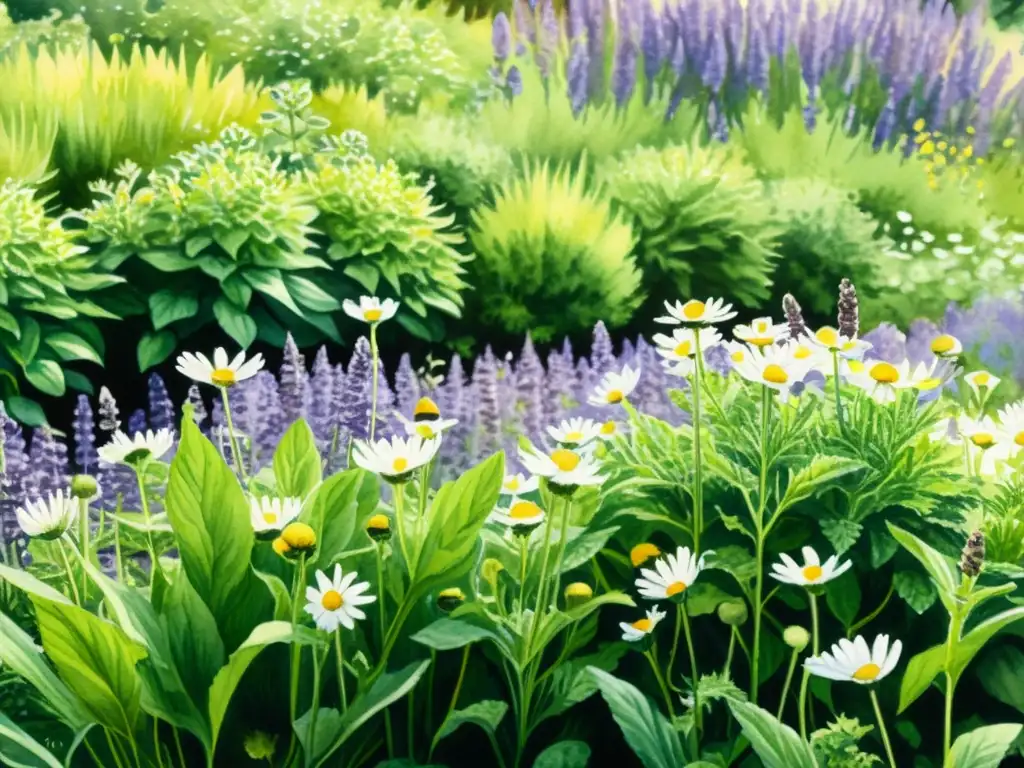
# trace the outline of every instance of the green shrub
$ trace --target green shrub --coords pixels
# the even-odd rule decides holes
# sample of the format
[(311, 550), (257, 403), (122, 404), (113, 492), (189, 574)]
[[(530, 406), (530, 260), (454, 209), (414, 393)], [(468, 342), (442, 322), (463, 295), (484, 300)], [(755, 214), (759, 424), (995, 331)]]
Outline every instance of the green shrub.
[(33, 52), (42, 46), (53, 48), (57, 47), (69, 49), (87, 46), (90, 36), (90, 30), (80, 16), (64, 18), (59, 10), (53, 8), (44, 18), (15, 22), (11, 19), (7, 4), (0, 3), (0, 56), (19, 50), (23, 45), (28, 46)]
[(633, 219), (638, 236), (637, 261), (643, 271), (644, 286), (654, 301), (692, 295), (731, 295), (747, 306), (757, 306), (768, 298), (775, 255), (773, 249), (779, 230), (773, 220), (763, 184), (732, 153), (718, 145), (706, 146), (673, 146), (661, 150), (640, 148), (604, 165), (599, 175), (614, 201)]
[(91, 391), (88, 378), (66, 364), (84, 361), (102, 364), (104, 349), (103, 339), (92, 318), (113, 317), (83, 295), (119, 283), (121, 279), (97, 270), (94, 258), (83, 254), (86, 249), (74, 242), (74, 233), (64, 227), (62, 221), (46, 214), (45, 200), (37, 199), (34, 188), (21, 182), (9, 180), (0, 187), (0, 390), (9, 412), (15, 418), (32, 425), (43, 423), (45, 419), (39, 406), (26, 396), (33, 389), (50, 396), (62, 396), (68, 386), (84, 391)]
[(859, 291), (868, 296), (877, 294), (879, 287), (880, 252), (890, 249), (892, 242), (886, 237), (876, 238), (878, 223), (858, 208), (855, 195), (817, 179), (791, 179), (769, 184), (774, 215), (782, 229), (777, 248), (780, 257), (775, 270), (772, 304), (777, 307), (787, 291), (797, 296), (809, 320), (816, 317), (823, 321), (835, 314), (835, 293), (841, 279), (845, 277), (853, 279)]
[(524, 178), (513, 180), (500, 189), (493, 206), (475, 210), (471, 241), (477, 255), (470, 268), (473, 287), (471, 316), (477, 321), (519, 334), (529, 329), (538, 341), (593, 327), (602, 318), (610, 327), (626, 323), (640, 303), (640, 274), (631, 253), (636, 238), (629, 223), (613, 212), (603, 189), (587, 190), (583, 171), (574, 175), (565, 167), (552, 172), (546, 164), (529, 171)]

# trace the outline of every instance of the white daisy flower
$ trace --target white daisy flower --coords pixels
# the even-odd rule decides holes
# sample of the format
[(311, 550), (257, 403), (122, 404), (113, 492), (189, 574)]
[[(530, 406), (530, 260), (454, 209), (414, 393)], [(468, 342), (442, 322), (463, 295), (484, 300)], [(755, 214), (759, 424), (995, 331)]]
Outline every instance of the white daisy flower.
[(959, 432), (957, 419), (951, 418), (943, 418), (936, 424), (934, 428), (929, 434), (930, 441), (935, 442), (947, 442), (953, 444), (959, 443), (961, 439)]
[(732, 310), (732, 304), (726, 304), (723, 299), (709, 298), (705, 301), (692, 299), (684, 303), (678, 301), (673, 305), (666, 301), (665, 306), (668, 315), (656, 318), (655, 322), (671, 325), (711, 325), (727, 321), (735, 317), (737, 313)]
[(872, 346), (869, 342), (856, 338), (850, 338), (841, 334), (834, 328), (826, 326), (818, 329), (814, 334), (811, 339), (822, 348), (830, 352), (838, 352), (844, 359), (860, 360)]
[(489, 516), (490, 521), (506, 526), (517, 532), (525, 532), (535, 527), (543, 522), (545, 518), (545, 512), (534, 502), (513, 499), (508, 508), (496, 508)]
[(705, 563), (706, 551), (699, 559), (692, 554), (689, 548), (680, 546), (674, 554), (669, 553), (654, 562), (654, 569), (641, 568), (641, 576), (635, 583), (640, 595), (648, 599), (661, 600), (681, 596), (696, 580)]
[(814, 548), (806, 546), (801, 549), (805, 565), (800, 566), (786, 553), (780, 553), (781, 563), (773, 563), (771, 576), (781, 582), (805, 587), (824, 584), (838, 577), (847, 571), (853, 564), (848, 560), (837, 567), (838, 557), (834, 555), (830, 557), (822, 564)]
[(502, 486), (502, 493), (508, 495), (524, 495), (536, 491), (539, 486), (539, 480), (535, 477), (527, 477), (521, 473), (510, 475), (505, 475)]
[(230, 361), (224, 348), (217, 348), (214, 352), (212, 364), (204, 354), (187, 352), (177, 357), (176, 368), (178, 372), (198, 382), (226, 388), (253, 377), (263, 368), (264, 362), (261, 354), (257, 354), (246, 362), (244, 350), (240, 352)]
[(641, 371), (638, 366), (635, 370), (626, 364), (620, 372), (611, 372), (606, 374), (599, 385), (595, 387), (594, 392), (588, 399), (589, 404), (598, 406), (615, 405), (619, 404), (631, 394), (638, 383)]
[(941, 388), (957, 373), (958, 368), (947, 359), (938, 358), (933, 366), (929, 367), (923, 362), (918, 364), (911, 374), (912, 387), (920, 391), (930, 391)]
[(660, 610), (655, 606), (646, 612), (646, 617), (632, 623), (620, 622), (620, 627), (623, 633), (622, 640), (629, 642), (637, 642), (644, 639), (653, 632), (655, 628), (666, 615), (666, 613)]
[(733, 327), (733, 337), (756, 347), (763, 347), (768, 346), (788, 337), (789, 333), (789, 327), (787, 323), (775, 324), (770, 316), (755, 319), (750, 325), (742, 324)]
[(343, 576), (341, 565), (335, 564), (333, 578), (329, 578), (323, 570), (316, 571), (316, 579), (319, 589), (307, 585), (305, 612), (312, 616), (318, 628), (327, 632), (337, 631), (339, 625), (351, 630), (355, 625), (355, 621), (365, 619), (366, 615), (358, 606), (374, 603), (377, 598), (371, 594), (364, 594), (371, 587), (368, 582), (356, 583), (357, 574), (353, 572)]
[(889, 636), (884, 634), (877, 636), (870, 650), (864, 637), (859, 635), (852, 641), (844, 638), (832, 646), (831, 651), (807, 659), (803, 666), (812, 674), (829, 679), (840, 681), (851, 681), (863, 684), (870, 684), (880, 680), (892, 672), (899, 660), (902, 648), (902, 642), (897, 640), (889, 647)]
[(963, 347), (961, 342), (955, 337), (949, 334), (943, 334), (938, 336), (931, 341), (930, 348), (932, 353), (940, 357), (953, 358), (957, 357), (962, 353)]
[(296, 519), (301, 512), (302, 500), (295, 497), (289, 497), (284, 499), (252, 496), (250, 500), (250, 518), (254, 531), (258, 534), (280, 531), (289, 523)]
[(547, 432), (556, 443), (567, 447), (573, 447), (585, 445), (600, 437), (602, 426), (593, 420), (576, 417), (562, 422), (558, 427), (552, 426), (547, 427)]
[(851, 383), (868, 393), (870, 397), (880, 404), (887, 404), (895, 402), (897, 398), (897, 391), (915, 386), (915, 382), (911, 374), (909, 361), (905, 360), (897, 364), (882, 361), (872, 360), (857, 366), (851, 365), (849, 379)]
[(429, 439), (437, 437), (458, 424), (458, 419), (441, 419), (430, 421), (410, 421), (399, 413), (398, 417), (402, 424), (408, 436), (417, 436), (424, 439)]
[(722, 343), (722, 336), (712, 327), (698, 329), (686, 328), (676, 328), (671, 335), (655, 334), (653, 338), (658, 354), (664, 359), (663, 363), (670, 373), (684, 377), (690, 376), (695, 369), (697, 342), (703, 352)]
[(978, 370), (964, 376), (964, 380), (970, 387), (978, 398), (982, 399), (982, 390), (985, 390), (985, 397), (1001, 382), (1000, 378), (984, 370)]
[(386, 480), (393, 483), (404, 482), (412, 472), (434, 459), (442, 440), (438, 437), (427, 439), (417, 436), (406, 438), (395, 436), (390, 441), (382, 438), (374, 443), (362, 440), (355, 440), (353, 447), (353, 457), (357, 466), (380, 475)]
[(394, 317), (400, 305), (400, 303), (388, 298), (383, 301), (374, 296), (361, 296), (358, 304), (350, 299), (343, 300), (342, 310), (353, 319), (372, 324), (386, 321)]
[(171, 430), (165, 428), (157, 431), (137, 432), (132, 439), (120, 430), (113, 434), (110, 442), (97, 450), (101, 461), (108, 464), (135, 464), (144, 460), (158, 460), (172, 448), (174, 441), (174, 435)]
[(609, 420), (600, 425), (599, 438), (603, 441), (609, 441), (611, 440), (621, 433), (622, 429), (620, 425), (613, 420)]
[(1024, 401), (1019, 401), (1005, 407), (998, 412), (998, 417), (1001, 428), (1011, 449), (1015, 452), (1024, 447)]
[(762, 348), (748, 347), (747, 352), (742, 362), (734, 364), (736, 371), (744, 378), (752, 382), (765, 385), (779, 392), (782, 402), (786, 400), (793, 385), (801, 381), (812, 368), (815, 362), (813, 355), (803, 354), (797, 358), (798, 349), (807, 347), (791, 341), (784, 346), (770, 346)]
[(33, 502), (28, 502), (22, 507), (16, 509), (15, 514), (18, 525), (28, 537), (50, 540), (59, 538), (75, 524), (78, 514), (78, 502), (63, 490), (59, 490), (55, 493), (51, 493), (44, 499), (40, 498)]
[(541, 453), (531, 446), (530, 448), (520, 448), (520, 459), (525, 469), (534, 475), (547, 478), (552, 486), (569, 489), (574, 489), (580, 486), (599, 486), (606, 478), (598, 473), (599, 467), (591, 454), (586, 451), (575, 451), (564, 448), (557, 449), (549, 454)]

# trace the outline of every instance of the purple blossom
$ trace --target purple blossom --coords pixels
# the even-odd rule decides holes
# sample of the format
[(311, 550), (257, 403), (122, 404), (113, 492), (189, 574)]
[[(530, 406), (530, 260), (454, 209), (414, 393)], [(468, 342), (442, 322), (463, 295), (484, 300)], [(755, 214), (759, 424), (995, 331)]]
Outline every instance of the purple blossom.
[(58, 490), (66, 490), (70, 481), (66, 446), (57, 440), (49, 427), (43, 427), (33, 430), (29, 449), (30, 471), (30, 478), (26, 488), (27, 495), (33, 497), (43, 497)]
[(546, 374), (529, 334), (528, 333), (515, 371), (518, 396), (517, 405), (521, 413), (523, 433), (534, 442), (540, 438), (544, 425), (544, 390)]
[(546, 407), (545, 414), (546, 424), (558, 424), (577, 403), (576, 397), (577, 381), (572, 350), (570, 342), (566, 338), (562, 351), (553, 350), (548, 354), (544, 402)]
[(314, 359), (310, 381), (310, 393), (309, 424), (322, 450), (328, 449), (334, 434), (334, 394), (335, 376), (334, 369), (329, 361), (326, 346), (321, 346)]
[(398, 412), (410, 418), (416, 405), (421, 396), (419, 380), (411, 363), (411, 359), (409, 353), (405, 353), (401, 356), (395, 375), (395, 393)]
[(881, 323), (874, 329), (862, 337), (864, 340), (872, 344), (872, 348), (867, 351), (865, 355), (866, 359), (873, 359), (893, 363), (900, 362), (907, 358), (906, 336), (895, 326), (889, 323)]
[(893, 134), (897, 121), (895, 97), (894, 92), (890, 89), (888, 99), (882, 111), (875, 128), (873, 145), (875, 149), (879, 149), (889, 141)]
[(587, 55), (587, 48), (578, 40), (572, 43), (572, 49), (567, 66), (567, 83), (568, 95), (573, 113), (576, 117), (582, 112), (587, 102), (588, 94), (588, 81), (589, 65)]
[(138, 433), (142, 433), (146, 432), (148, 427), (146, 414), (143, 409), (136, 409), (129, 417), (127, 427), (127, 432), (129, 436), (133, 436)]
[(306, 387), (306, 377), (305, 361), (289, 332), (286, 338), (283, 353), (283, 359), (279, 372), (281, 405), (284, 411), (284, 418), (286, 425), (290, 425), (303, 416), (305, 411)]
[(84, 474), (93, 474), (98, 467), (99, 457), (95, 445), (95, 423), (93, 411), (88, 397), (81, 393), (77, 398), (77, 404), (74, 412), (73, 433), (75, 446), (74, 457), (77, 471)]
[(472, 380), (473, 398), (476, 408), (475, 456), (479, 459), (488, 456), (501, 448), (502, 425), (498, 389), (498, 363), (489, 345), (484, 354), (476, 360), (473, 371)]
[(510, 22), (507, 15), (503, 12), (499, 12), (496, 16), (492, 24), (492, 45), (495, 59), (499, 62), (503, 62), (511, 55), (512, 41), (512, 31)]
[(261, 465), (269, 461), (278, 442), (292, 422), (286, 421), (281, 400), (279, 383), (269, 371), (261, 371), (250, 381), (255, 406), (253, 422), (249, 432), (251, 460), (254, 472)]
[(522, 93), (523, 85), (522, 76), (518, 66), (513, 65), (508, 71), (505, 77), (505, 87), (510, 100)]
[(591, 354), (589, 359), (590, 367), (598, 379), (618, 367), (611, 338), (603, 321), (599, 321), (595, 324), (592, 334)]
[(152, 429), (174, 429), (176, 420), (174, 407), (163, 380), (158, 374), (154, 373), (149, 376), (148, 385), (149, 423)]
[(355, 344), (348, 366), (345, 379), (345, 392), (341, 408), (341, 422), (348, 434), (357, 439), (367, 439), (369, 432), (369, 423), (371, 408), (372, 359), (370, 345), (366, 337), (360, 337)]
[(612, 76), (612, 90), (616, 104), (619, 108), (623, 108), (627, 105), (633, 94), (636, 82), (637, 58), (637, 47), (631, 36), (625, 34), (620, 36), (615, 55)]
[(200, 427), (205, 429), (205, 423), (209, 417), (203, 397), (197, 384), (192, 384), (189, 389), (187, 395), (187, 402), (193, 407), (193, 420)]
[(924, 363), (930, 366), (934, 361), (936, 356), (931, 350), (931, 342), (942, 333), (937, 325), (927, 319), (920, 319), (912, 322), (909, 327), (906, 337), (906, 348), (907, 356), (913, 366)]

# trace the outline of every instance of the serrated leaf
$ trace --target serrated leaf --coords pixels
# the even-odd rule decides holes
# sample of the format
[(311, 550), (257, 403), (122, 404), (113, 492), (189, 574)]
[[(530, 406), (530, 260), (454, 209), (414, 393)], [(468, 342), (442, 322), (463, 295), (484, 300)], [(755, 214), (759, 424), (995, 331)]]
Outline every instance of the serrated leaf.
[(809, 465), (798, 472), (791, 479), (775, 514), (777, 516), (796, 504), (826, 489), (838, 479), (864, 467), (858, 460), (834, 456), (815, 456)]
[(833, 516), (819, 518), (819, 525), (823, 534), (832, 546), (837, 555), (841, 555), (853, 547), (859, 539), (863, 529), (859, 523), (843, 517)]
[(505, 701), (487, 700), (472, 704), (460, 710), (453, 711), (450, 716), (446, 718), (434, 739), (434, 745), (454, 732), (461, 726), (468, 723), (477, 725), (490, 735), (494, 735), (508, 709), (508, 705)]
[(631, 684), (595, 667), (589, 667), (589, 673), (594, 676), (596, 684), (633, 752), (646, 768), (679, 768), (685, 761), (677, 733), (667, 719), (650, 700)]
[(933, 583), (922, 574), (916, 571), (898, 571), (894, 576), (894, 587), (897, 594), (918, 614), (922, 614), (935, 602), (937, 595)]

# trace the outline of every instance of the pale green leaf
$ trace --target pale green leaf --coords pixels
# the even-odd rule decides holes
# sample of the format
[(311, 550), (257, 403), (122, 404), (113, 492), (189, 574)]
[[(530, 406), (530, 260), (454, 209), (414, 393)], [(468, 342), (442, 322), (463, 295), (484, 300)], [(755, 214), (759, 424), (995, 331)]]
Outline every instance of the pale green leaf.
[(290, 426), (278, 444), (273, 457), (273, 466), (278, 492), (282, 496), (303, 499), (321, 483), (321, 459), (313, 433), (306, 421), (300, 418)]
[(684, 762), (683, 751), (677, 734), (667, 719), (650, 700), (631, 684), (595, 667), (590, 667), (590, 674), (594, 676), (598, 688), (609, 707), (627, 742), (645, 768), (679, 768)]
[(908, 663), (901, 682), (900, 697), (897, 713), (901, 713), (929, 688), (935, 678), (942, 672), (944, 667), (946, 650), (944, 645), (938, 645), (914, 656)]
[(952, 746), (949, 759), (950, 768), (999, 768), (1010, 747), (1020, 734), (1023, 726), (1019, 724), (999, 724), (979, 727), (958, 737)]
[(61, 762), (47, 749), (22, 729), (5, 715), (0, 712), (0, 763), (11, 768), (62, 768)]
[(777, 720), (772, 714), (752, 703), (733, 700), (729, 700), (728, 705), (733, 715), (740, 724), (744, 735), (750, 742), (754, 751), (760, 759), (765, 768), (817, 768), (817, 762), (812, 749), (793, 729)]

